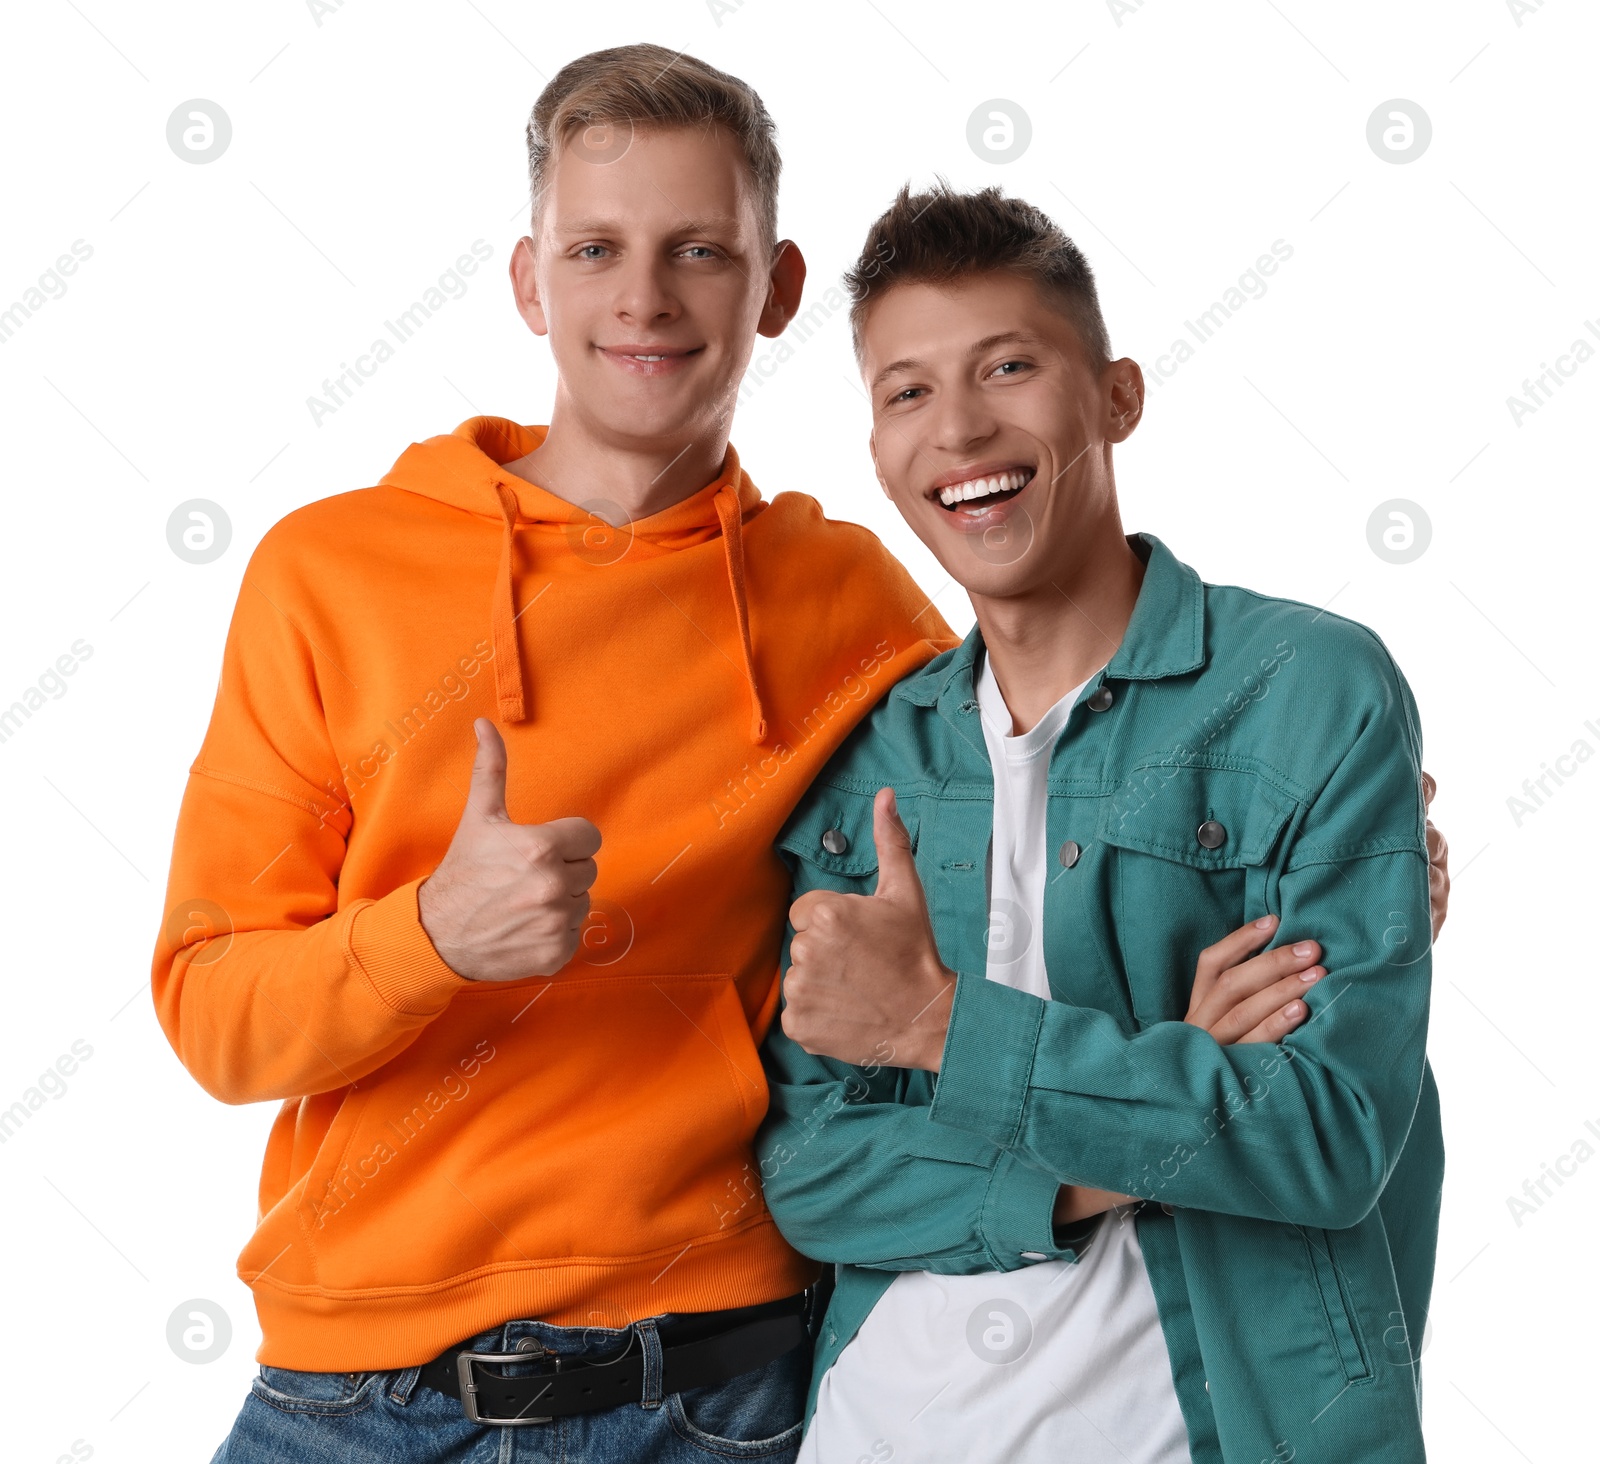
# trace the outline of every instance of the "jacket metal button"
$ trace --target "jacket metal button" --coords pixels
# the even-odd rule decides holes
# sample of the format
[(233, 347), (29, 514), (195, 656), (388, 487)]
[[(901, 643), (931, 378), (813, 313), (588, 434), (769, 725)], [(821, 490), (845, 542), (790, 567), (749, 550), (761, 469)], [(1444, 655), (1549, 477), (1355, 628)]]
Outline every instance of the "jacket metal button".
[(1222, 824), (1214, 820), (1207, 820), (1199, 826), (1196, 837), (1202, 847), (1209, 850), (1216, 850), (1226, 841), (1227, 831)]
[(1102, 684), (1091, 696), (1086, 699), (1085, 705), (1093, 712), (1104, 712), (1110, 708), (1114, 700), (1114, 694), (1109, 686)]
[(1080, 846), (1076, 841), (1068, 840), (1061, 845), (1059, 852), (1059, 860), (1063, 867), (1070, 869), (1078, 862), (1082, 851)]
[(1160, 1207), (1164, 1215), (1171, 1216), (1175, 1213), (1174, 1207), (1167, 1203), (1163, 1202)]
[(829, 828), (821, 836), (821, 843), (825, 851), (834, 855), (841, 855), (848, 851), (849, 841), (845, 834), (839, 828)]
[(1033, 1251), (1024, 1251), (1019, 1253), (1021, 1259), (1031, 1262), (1037, 1262), (1045, 1260), (1047, 1258), (1044, 1253)]

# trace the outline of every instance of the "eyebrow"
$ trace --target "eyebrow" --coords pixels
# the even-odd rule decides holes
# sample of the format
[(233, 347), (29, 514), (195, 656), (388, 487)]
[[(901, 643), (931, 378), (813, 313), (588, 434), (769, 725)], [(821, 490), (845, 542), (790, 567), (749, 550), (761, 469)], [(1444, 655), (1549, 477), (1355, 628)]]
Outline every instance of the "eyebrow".
[[(967, 356), (980, 355), (997, 346), (1010, 343), (1045, 344), (1040, 336), (1028, 331), (1007, 331), (991, 334), (973, 343), (967, 350)], [(870, 387), (874, 390), (887, 378), (897, 373), (918, 370), (926, 364), (919, 359), (906, 357), (890, 363), (874, 377)]]
[[(723, 231), (737, 231), (740, 221), (734, 215), (710, 214), (694, 218), (685, 218), (675, 225), (671, 232), (678, 235), (712, 234)], [(586, 218), (567, 223), (556, 223), (554, 231), (567, 236), (590, 235), (612, 235), (626, 232), (627, 222), (617, 218)]]

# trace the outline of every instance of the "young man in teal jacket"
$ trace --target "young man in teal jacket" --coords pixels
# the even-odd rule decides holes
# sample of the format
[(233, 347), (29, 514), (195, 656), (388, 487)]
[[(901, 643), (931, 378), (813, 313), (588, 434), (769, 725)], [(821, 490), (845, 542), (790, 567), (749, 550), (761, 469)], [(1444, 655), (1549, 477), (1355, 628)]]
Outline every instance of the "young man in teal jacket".
[[(1429, 881), (1417, 713), (1407, 685), (1376, 635), (1339, 615), (1202, 580), (1152, 535), (1123, 536), (1111, 452), (1140, 422), (1145, 388), (1136, 362), (1111, 358), (1089, 268), (1069, 239), (1024, 202), (941, 190), (898, 200), (872, 230), (854, 276), (856, 341), (873, 409), (873, 454), (885, 492), (973, 602), (978, 624), (965, 643), (899, 683), (845, 743), (785, 826), (778, 844), (795, 875), (781, 1019), (765, 1045), (772, 1104), (758, 1143), (767, 1204), (791, 1242), (838, 1269), (818, 1348), (802, 1459), (827, 1464), (869, 1459), (1255, 1464), (1261, 1460), (1421, 1461), (1418, 1359), (1432, 1278), (1444, 1157), (1437, 1094), (1425, 1056), (1430, 980)], [(1226, 1046), (1194, 1014), (1208, 996), (1196, 957), (1222, 931), (1260, 919), (1286, 977), (1262, 995), (1282, 1025)], [(1225, 475), (1226, 453), (1197, 464), (1195, 492)]]

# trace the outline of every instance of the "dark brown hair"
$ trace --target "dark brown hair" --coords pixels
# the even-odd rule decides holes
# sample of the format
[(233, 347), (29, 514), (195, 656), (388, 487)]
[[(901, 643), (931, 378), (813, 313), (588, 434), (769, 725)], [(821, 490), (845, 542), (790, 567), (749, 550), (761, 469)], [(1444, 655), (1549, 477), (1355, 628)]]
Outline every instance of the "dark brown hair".
[(592, 52), (566, 64), (544, 88), (535, 103), (526, 128), (533, 213), (537, 218), (547, 186), (552, 154), (576, 134), (598, 128), (722, 126), (738, 143), (753, 177), (764, 240), (770, 250), (777, 238), (777, 196), (781, 162), (776, 143), (776, 127), (758, 95), (748, 84), (693, 57), (651, 44), (640, 43)]
[(966, 194), (952, 189), (941, 178), (934, 188), (914, 195), (906, 185), (872, 226), (857, 263), (844, 280), (853, 300), (850, 318), (853, 342), (859, 358), (862, 324), (871, 302), (899, 283), (948, 283), (970, 275), (1008, 270), (1033, 279), (1046, 299), (1055, 304), (1074, 327), (1097, 373), (1111, 360), (1110, 344), (1091, 268), (1080, 249), (1045, 213), (1023, 200), (1005, 197), (997, 186)]

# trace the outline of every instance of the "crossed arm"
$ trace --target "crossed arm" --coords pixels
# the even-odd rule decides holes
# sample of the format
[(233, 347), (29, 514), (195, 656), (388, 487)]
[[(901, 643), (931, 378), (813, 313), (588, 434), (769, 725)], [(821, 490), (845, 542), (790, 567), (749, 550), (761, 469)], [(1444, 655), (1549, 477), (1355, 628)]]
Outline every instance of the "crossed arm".
[[(1278, 883), (1284, 927), (1320, 935), (1332, 971), (1285, 1001), (1287, 983), (1317, 965), (1280, 949), (1249, 960), (1251, 926), (1213, 947), (1202, 960), (1188, 1017), (1127, 1036), (1106, 1013), (1043, 1000), (939, 963), (906, 840), (903, 862), (881, 842), (879, 891), (870, 897), (808, 891), (796, 902), (786, 954), (785, 1009), (765, 1045), (772, 1106), (757, 1143), (769, 1207), (795, 1246), (820, 1259), (881, 1268), (966, 1272), (1014, 1268), (1022, 1251), (1064, 1256), (1054, 1225), (1135, 1196), (1226, 1213), (1333, 1228), (1354, 1224), (1373, 1204), (1404, 1142), (1422, 1079), (1430, 965), (1427, 952), (1388, 944), (1396, 910), (1414, 930), (1442, 924), (1447, 883), (1442, 838), (1429, 836), (1433, 870), (1416, 848), (1369, 854), (1305, 842)], [(890, 794), (879, 794), (878, 835), (898, 841)]]
[[(758, 1141), (765, 1191), (781, 1228), (797, 1247), (821, 1259), (888, 1269), (968, 1271), (1012, 1268), (1022, 1251), (1070, 1254), (1070, 1247), (1057, 1247), (1058, 1228), (1131, 1200), (1125, 1193), (1058, 1181), (1047, 1170), (983, 1136), (930, 1121), (931, 1080), (925, 1072), (894, 1067), (888, 1042), (858, 1064), (807, 1051), (775, 1023), (764, 1049), (770, 1096), (769, 1116)], [(1209, 1032), (1217, 1043), (1274, 1042), (1306, 1020), (1303, 993), (1325, 975), (1315, 942), (1256, 954), (1278, 928), (1271, 918), (1242, 927), (1201, 954), (1187, 1021)]]

